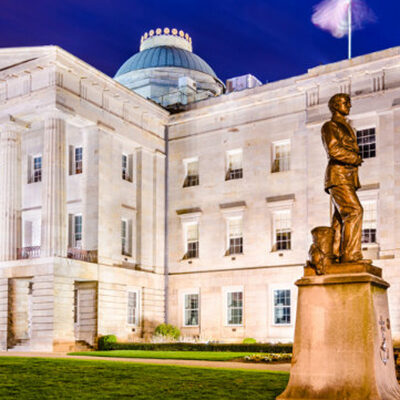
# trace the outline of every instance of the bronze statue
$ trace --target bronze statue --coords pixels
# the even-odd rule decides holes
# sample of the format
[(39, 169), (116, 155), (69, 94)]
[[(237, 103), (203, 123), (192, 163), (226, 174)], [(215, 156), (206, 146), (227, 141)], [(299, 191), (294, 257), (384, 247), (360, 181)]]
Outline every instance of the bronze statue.
[(358, 175), (358, 168), (363, 161), (360, 154), (355, 133), (345, 117), (350, 113), (351, 104), (350, 95), (339, 93), (330, 98), (328, 105), (332, 115), (332, 119), (324, 124), (321, 131), (323, 143), (329, 159), (325, 177), (325, 192), (330, 193), (335, 211), (332, 219), (333, 239), (333, 256), (335, 261), (343, 263), (353, 263), (357, 262), (370, 263), (372, 260), (363, 260), (361, 249), (362, 227), (363, 209), (356, 193), (360, 186)]

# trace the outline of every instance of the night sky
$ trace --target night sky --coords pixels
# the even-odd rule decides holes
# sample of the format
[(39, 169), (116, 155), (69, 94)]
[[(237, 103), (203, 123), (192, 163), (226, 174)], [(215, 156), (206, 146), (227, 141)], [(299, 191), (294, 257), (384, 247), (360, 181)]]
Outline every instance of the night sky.
[[(121, 64), (138, 51), (140, 38), (143, 33), (151, 29), (168, 27), (182, 29), (192, 36), (194, 52), (208, 62), (222, 80), (251, 72), (263, 82), (277, 80), (304, 73), (311, 67), (337, 61), (347, 57), (347, 38), (335, 39), (330, 34), (316, 28), (311, 22), (313, 6), (321, 0), (164, 0), (6, 0), (2, 0), (0, 11), (0, 47), (48, 45), (58, 45), (112, 77)], [(376, 22), (368, 25), (362, 30), (354, 33), (353, 56), (360, 55), (400, 45), (399, 24), (400, 0), (365, 0), (376, 16)]]

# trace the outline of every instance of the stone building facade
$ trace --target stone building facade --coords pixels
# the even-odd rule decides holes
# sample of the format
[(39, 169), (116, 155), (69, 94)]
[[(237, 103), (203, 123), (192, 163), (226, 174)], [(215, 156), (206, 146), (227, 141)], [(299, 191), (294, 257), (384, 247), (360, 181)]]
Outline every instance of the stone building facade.
[(173, 113), (144, 98), (56, 46), (0, 50), (0, 349), (69, 350), (81, 341), (92, 345), (99, 335), (116, 334), (121, 341), (149, 339), (155, 326), (165, 320), (179, 327), (183, 337), (203, 340), (240, 341), (249, 336), (261, 341), (291, 341), (293, 337), (297, 295), (294, 283), (301, 275), (311, 239), (309, 231), (316, 225), (329, 225), (331, 207), (322, 187), (326, 158), (320, 137), (321, 124), (330, 117), (326, 101), (336, 92), (351, 93), (353, 104), (351, 116), (365, 160), (360, 172), (362, 186), (359, 195), (364, 207), (363, 252), (383, 269), (384, 278), (390, 283), (389, 298), (394, 339), (400, 339), (400, 274), (398, 266), (400, 243), (400, 47), (314, 68), (304, 75), (187, 104), (182, 111)]

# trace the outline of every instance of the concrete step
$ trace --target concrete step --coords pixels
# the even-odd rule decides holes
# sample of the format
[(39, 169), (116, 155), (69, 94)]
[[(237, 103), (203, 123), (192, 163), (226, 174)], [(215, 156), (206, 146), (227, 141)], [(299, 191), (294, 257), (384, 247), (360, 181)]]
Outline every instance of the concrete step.
[(90, 345), (90, 344), (83, 340), (77, 340), (79, 341), (75, 341), (75, 350), (73, 351), (89, 351), (93, 350), (93, 346)]
[(12, 348), (10, 348), (6, 351), (11, 352), (29, 352), (31, 351), (30, 346), (26, 345), (17, 345)]

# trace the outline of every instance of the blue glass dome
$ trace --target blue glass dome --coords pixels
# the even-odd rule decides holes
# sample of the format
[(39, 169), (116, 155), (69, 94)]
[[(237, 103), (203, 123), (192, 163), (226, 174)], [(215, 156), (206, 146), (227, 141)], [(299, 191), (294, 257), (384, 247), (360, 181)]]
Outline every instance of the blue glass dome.
[(135, 54), (124, 63), (117, 72), (114, 78), (133, 71), (150, 68), (165, 67), (179, 67), (199, 71), (212, 76), (217, 79), (218, 79), (215, 73), (209, 65), (201, 58), (195, 54), (186, 50), (177, 47), (167, 46), (160, 46), (147, 49)]

